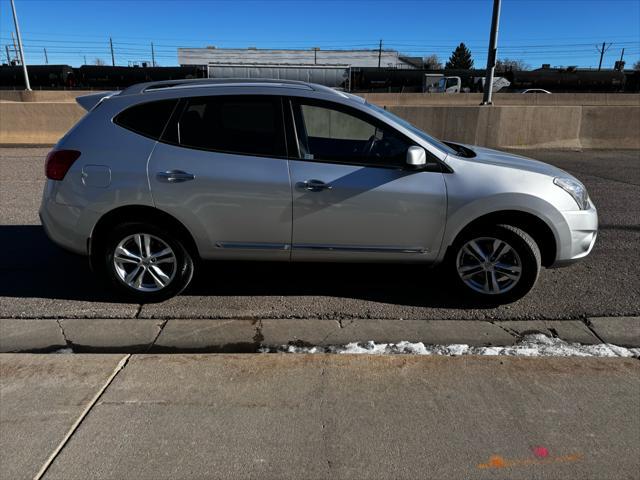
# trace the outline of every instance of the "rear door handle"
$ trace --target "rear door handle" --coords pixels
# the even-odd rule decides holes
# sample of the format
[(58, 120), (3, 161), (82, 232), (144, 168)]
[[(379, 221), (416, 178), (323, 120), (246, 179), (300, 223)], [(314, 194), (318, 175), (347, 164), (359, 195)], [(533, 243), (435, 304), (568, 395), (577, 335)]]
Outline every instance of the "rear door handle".
[(159, 181), (167, 183), (179, 183), (196, 179), (195, 178), (195, 175), (179, 170), (169, 170), (171, 171), (159, 172), (157, 173), (156, 177)]
[(315, 192), (325, 190), (331, 190), (333, 186), (320, 180), (315, 179), (311, 179), (303, 182), (298, 183), (299, 188), (302, 188), (306, 190)]

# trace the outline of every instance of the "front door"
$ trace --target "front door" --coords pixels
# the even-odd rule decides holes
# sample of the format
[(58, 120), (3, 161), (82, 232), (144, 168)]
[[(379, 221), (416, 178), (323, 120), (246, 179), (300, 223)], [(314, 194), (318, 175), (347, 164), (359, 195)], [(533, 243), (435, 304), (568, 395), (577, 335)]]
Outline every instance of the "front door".
[(149, 163), (148, 172), (152, 194), (156, 206), (172, 215), (184, 224), (194, 235), (202, 256), (206, 258), (248, 258), (288, 260), (290, 255), (291, 227), (291, 190), (286, 155), (281, 98), (276, 96), (222, 95), (216, 96), (189, 98), (183, 100), (159, 143), (154, 150)]
[(413, 144), (411, 140), (387, 125), (361, 111), (330, 102), (321, 102), (304, 99), (292, 99), (292, 110), (300, 153), (299, 159), (290, 161), (290, 167), (293, 196), (292, 259), (297, 260), (328, 260), (395, 261), (431, 261), (437, 256), (445, 225), (446, 205), (446, 192), (443, 174), (437, 169), (411, 170), (405, 166), (406, 150)]

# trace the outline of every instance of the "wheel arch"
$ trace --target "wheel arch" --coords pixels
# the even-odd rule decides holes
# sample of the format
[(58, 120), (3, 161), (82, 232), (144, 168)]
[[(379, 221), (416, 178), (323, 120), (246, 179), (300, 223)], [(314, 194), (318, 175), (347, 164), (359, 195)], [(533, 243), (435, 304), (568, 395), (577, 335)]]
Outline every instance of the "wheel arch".
[(200, 259), (199, 250), (192, 234), (181, 222), (171, 215), (157, 208), (143, 205), (129, 205), (116, 208), (105, 213), (96, 223), (91, 232), (91, 235), (88, 240), (88, 251), (92, 264), (96, 252), (99, 251), (109, 229), (118, 224), (129, 222), (139, 222), (150, 223), (164, 227), (173, 233), (177, 235), (194, 259)]
[(558, 248), (557, 238), (554, 232), (547, 222), (538, 216), (529, 212), (518, 210), (501, 210), (484, 214), (476, 218), (460, 228), (455, 234), (451, 236), (451, 240), (446, 246), (445, 255), (449, 254), (451, 247), (462, 237), (470, 231), (482, 226), (504, 224), (513, 226), (519, 228), (524, 231), (532, 237), (540, 250), (542, 258), (542, 266), (549, 267), (554, 263), (557, 256)]

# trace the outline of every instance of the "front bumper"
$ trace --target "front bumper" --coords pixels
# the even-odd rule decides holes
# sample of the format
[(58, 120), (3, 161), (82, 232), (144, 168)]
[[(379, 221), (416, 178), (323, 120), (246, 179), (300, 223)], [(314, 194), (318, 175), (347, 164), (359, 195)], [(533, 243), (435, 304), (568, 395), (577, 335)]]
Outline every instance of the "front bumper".
[(571, 264), (589, 255), (595, 244), (597, 238), (598, 228), (598, 218), (597, 211), (593, 203), (590, 203), (590, 208), (585, 210), (561, 212), (566, 224), (564, 229), (564, 234), (560, 236), (560, 243), (555, 263), (551, 266), (559, 267)]

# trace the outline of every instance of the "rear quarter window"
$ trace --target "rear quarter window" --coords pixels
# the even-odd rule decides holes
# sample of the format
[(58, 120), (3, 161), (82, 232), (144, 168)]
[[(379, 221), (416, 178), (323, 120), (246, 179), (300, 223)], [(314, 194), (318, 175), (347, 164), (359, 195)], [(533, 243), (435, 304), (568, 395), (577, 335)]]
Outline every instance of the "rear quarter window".
[(177, 103), (176, 99), (149, 102), (132, 106), (118, 114), (114, 119), (114, 123), (133, 132), (158, 140), (160, 137)]

